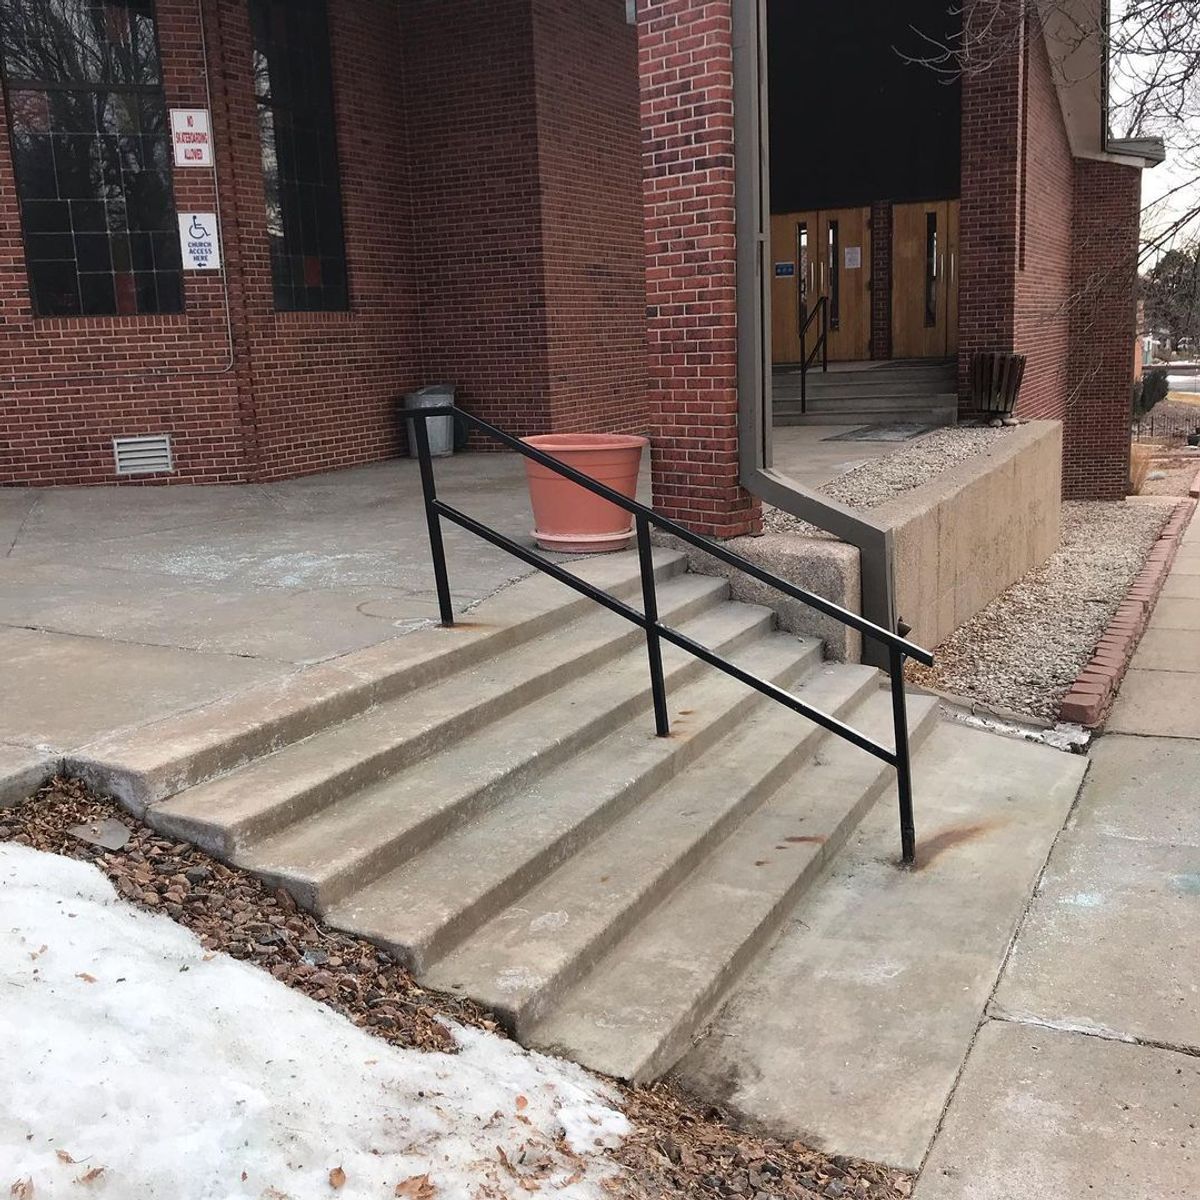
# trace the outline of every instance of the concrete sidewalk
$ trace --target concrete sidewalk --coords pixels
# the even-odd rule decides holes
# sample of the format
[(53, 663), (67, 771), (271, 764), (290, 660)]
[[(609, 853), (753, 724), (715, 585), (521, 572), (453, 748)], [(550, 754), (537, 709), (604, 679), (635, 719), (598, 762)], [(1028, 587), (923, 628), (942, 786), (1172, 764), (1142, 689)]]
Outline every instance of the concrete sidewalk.
[(1200, 1193), (1200, 586), (1200, 523), (1193, 522), (1121, 692), (1106, 734), (1098, 743), (1078, 805), (1056, 845), (921, 1175), (915, 1200), (1008, 1200), (1023, 1196), (1078, 1200), (1117, 1197), (1191, 1200)]

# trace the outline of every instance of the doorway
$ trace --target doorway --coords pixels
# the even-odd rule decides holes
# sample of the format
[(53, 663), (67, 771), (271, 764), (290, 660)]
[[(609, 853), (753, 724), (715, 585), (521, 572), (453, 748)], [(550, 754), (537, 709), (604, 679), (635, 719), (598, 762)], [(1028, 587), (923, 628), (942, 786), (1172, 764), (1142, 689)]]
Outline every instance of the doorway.
[(893, 266), (892, 319), (893, 356), (897, 358), (939, 358), (955, 356), (958, 346), (959, 201), (951, 200), (894, 205), (892, 254)]
[[(772, 296), (772, 363), (793, 365), (801, 360), (801, 327), (823, 297), (828, 312), (828, 356), (830, 361), (859, 361), (870, 357), (870, 208), (863, 207), (772, 215), (771, 222)], [(804, 344), (810, 352), (819, 333), (816, 317)]]

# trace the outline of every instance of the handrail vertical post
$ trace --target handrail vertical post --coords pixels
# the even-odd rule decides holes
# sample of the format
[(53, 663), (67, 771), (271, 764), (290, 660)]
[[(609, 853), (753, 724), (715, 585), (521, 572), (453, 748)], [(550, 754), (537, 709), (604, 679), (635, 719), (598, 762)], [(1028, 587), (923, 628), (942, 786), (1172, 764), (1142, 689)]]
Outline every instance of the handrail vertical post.
[(822, 372), (828, 373), (828, 347), (829, 317), (828, 302), (826, 297), (822, 297)]
[(661, 651), (655, 577), (649, 526), (646, 516), (638, 514), (636, 518), (636, 532), (643, 597), (643, 610), (646, 621), (646, 639), (657, 737), (669, 737), (670, 731)]
[(890, 647), (889, 652), (889, 668), (892, 697), (895, 743), (895, 751), (902, 849), (902, 861), (906, 866), (915, 863), (916, 847), (908, 724), (903, 670), (904, 656), (898, 648)]
[(427, 424), (427, 416), (418, 409), (411, 414), (413, 418), (411, 427), (416, 440), (420, 473), (441, 623), (445, 627), (454, 626), (454, 614), (446, 563), (440, 516), (436, 508), (436, 487)]
[(810, 317), (802, 306), (799, 317), (800, 355), (801, 377), (801, 415), (805, 414), (807, 397), (806, 392), (806, 382), (808, 366), (807, 341), (807, 332), (810, 321)]

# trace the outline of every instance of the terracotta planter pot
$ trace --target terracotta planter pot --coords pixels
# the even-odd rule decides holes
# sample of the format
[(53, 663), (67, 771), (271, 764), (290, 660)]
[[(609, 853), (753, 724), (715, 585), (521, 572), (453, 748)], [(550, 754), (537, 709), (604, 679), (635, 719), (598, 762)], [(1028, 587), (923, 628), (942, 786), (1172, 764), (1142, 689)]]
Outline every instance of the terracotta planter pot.
[[(593, 553), (625, 549), (633, 535), (633, 517), (629, 513), (528, 458), (525, 464), (535, 524), (534, 536), (542, 549), (571, 553)], [(629, 498), (635, 498), (642, 453), (648, 442), (643, 436), (590, 433), (535, 435), (522, 440), (527, 444), (546, 453)]]

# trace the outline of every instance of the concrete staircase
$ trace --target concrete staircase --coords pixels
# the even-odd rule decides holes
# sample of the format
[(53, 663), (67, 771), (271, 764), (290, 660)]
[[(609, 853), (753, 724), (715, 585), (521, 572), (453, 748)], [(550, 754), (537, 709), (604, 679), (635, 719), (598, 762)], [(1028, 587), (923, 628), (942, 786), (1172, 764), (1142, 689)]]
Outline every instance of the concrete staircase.
[[(655, 738), (642, 631), (540, 576), (505, 589), (453, 630), (430, 629), (339, 661), (335, 674), (304, 676), (283, 693), (261, 688), (96, 751), (83, 772), (121, 795), (153, 825), (278, 884), (337, 927), (369, 938), (402, 956), (428, 987), (465, 994), (494, 1009), (519, 1039), (621, 1077), (646, 1080), (670, 1068), (893, 777), (889, 767), (671, 646), (663, 648), (673, 734)], [(885, 742), (891, 739), (890, 697), (873, 668), (823, 663), (820, 643), (778, 631), (771, 610), (730, 600), (726, 581), (687, 573), (683, 555), (659, 550), (655, 556), (661, 616), (699, 641)], [(623, 554), (580, 564), (579, 573), (621, 597), (638, 594), (637, 561)], [(914, 746), (936, 720), (932, 701), (910, 698)]]
[(957, 365), (954, 359), (913, 359), (857, 363), (832, 363), (827, 373), (814, 368), (808, 372), (806, 412), (801, 413), (801, 377), (798, 368), (775, 372), (773, 385), (775, 425), (915, 423), (938, 425), (953, 425), (958, 417)]

